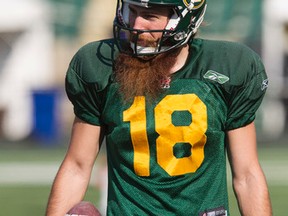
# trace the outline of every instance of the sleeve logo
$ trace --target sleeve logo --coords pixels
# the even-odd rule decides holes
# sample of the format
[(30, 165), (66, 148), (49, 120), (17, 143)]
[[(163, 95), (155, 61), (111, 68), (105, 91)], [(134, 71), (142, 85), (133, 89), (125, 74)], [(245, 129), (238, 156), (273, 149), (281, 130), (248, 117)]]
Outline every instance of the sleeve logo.
[(220, 84), (223, 84), (229, 81), (229, 77), (224, 75), (212, 70), (208, 70), (204, 75), (203, 77), (206, 79), (216, 82)]
[(262, 92), (263, 91), (268, 88), (269, 82), (269, 81), (270, 80), (266, 79), (264, 80), (263, 81), (261, 87)]

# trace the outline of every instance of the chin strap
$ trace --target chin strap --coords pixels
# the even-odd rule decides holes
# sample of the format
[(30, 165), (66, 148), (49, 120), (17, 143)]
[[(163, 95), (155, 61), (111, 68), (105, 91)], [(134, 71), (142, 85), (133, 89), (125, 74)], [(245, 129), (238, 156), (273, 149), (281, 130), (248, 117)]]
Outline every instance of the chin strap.
[[(130, 46), (134, 52), (134, 53), (139, 54), (157, 54), (159, 50), (158, 51), (158, 47), (145, 47), (134, 44), (136, 43), (130, 42)], [(160, 51), (163, 50), (165, 50), (169, 48), (168, 46), (163, 46)]]

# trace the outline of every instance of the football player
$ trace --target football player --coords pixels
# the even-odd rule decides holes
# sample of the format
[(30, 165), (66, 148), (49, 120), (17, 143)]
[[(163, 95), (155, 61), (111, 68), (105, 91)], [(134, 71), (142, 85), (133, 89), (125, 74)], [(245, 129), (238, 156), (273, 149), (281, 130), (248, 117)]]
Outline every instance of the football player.
[(47, 209), (47, 216), (63, 215), (74, 205), (82, 200), (86, 191), (94, 161), (98, 153), (104, 136), (106, 140), (108, 163), (108, 194), (107, 215), (229, 215), (229, 211), (226, 176), (226, 153), (229, 159), (232, 170), (233, 185), (241, 215), (272, 215), (270, 200), (266, 180), (257, 158), (256, 138), (254, 122), (256, 111), (260, 105), (266, 90), (268, 81), (263, 65), (258, 55), (244, 45), (231, 42), (203, 40), (195, 37), (206, 10), (206, 0), (118, 0), (114, 28), (114, 39), (104, 40), (87, 44), (79, 50), (70, 63), (66, 78), (66, 90), (69, 98), (74, 106), (75, 117), (69, 149), (54, 181)]

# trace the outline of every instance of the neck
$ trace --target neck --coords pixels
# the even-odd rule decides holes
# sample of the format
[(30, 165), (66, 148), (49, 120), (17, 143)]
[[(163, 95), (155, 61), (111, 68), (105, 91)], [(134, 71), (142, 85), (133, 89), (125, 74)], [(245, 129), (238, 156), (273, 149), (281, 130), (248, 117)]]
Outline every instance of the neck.
[(176, 72), (182, 68), (185, 64), (189, 54), (189, 46), (187, 45), (185, 45), (180, 51), (177, 57), (175, 64), (172, 66), (170, 70), (170, 74), (172, 74)]

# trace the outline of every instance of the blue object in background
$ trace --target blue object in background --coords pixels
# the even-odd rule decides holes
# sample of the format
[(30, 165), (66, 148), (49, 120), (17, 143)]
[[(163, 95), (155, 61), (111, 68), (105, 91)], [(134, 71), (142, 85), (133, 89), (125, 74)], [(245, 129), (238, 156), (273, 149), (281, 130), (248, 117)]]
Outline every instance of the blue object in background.
[(59, 126), (60, 121), (58, 117), (59, 113), (58, 111), (59, 107), (59, 96), (60, 94), (58, 89), (50, 89), (46, 90), (35, 90), (32, 92), (33, 102), (33, 120), (32, 137), (38, 142), (40, 142), (40, 145), (52, 146), (57, 144), (57, 140), (59, 139), (60, 135), (60, 124)]

